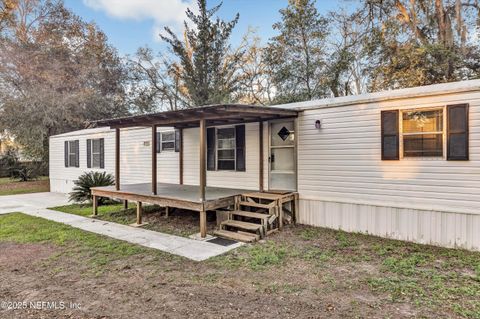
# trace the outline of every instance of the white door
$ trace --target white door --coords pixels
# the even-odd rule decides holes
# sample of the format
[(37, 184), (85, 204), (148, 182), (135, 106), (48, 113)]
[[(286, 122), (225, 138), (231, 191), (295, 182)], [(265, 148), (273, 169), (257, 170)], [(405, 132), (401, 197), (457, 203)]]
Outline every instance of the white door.
[(270, 123), (270, 141), (269, 164), (269, 190), (277, 190), (296, 191), (296, 169), (295, 146), (294, 120), (288, 120), (286, 121)]

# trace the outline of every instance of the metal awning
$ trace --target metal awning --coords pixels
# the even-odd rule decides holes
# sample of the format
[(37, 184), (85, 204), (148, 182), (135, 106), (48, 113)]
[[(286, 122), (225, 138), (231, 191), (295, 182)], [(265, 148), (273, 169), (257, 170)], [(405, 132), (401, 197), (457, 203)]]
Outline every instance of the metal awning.
[(208, 126), (215, 125), (223, 125), (253, 122), (266, 121), (276, 119), (297, 117), (298, 111), (284, 108), (234, 104), (222, 104), (220, 105), (212, 105), (174, 111), (168, 111), (134, 116), (94, 121), (90, 122), (91, 125), (99, 127), (108, 126), (114, 128), (119, 128), (145, 126), (166, 126), (180, 128), (198, 127), (201, 119), (205, 120)]

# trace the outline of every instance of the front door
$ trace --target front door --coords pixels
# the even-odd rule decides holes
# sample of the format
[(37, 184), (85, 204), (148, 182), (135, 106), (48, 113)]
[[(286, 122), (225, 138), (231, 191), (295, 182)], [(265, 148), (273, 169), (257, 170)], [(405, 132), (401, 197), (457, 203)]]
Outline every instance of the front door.
[(270, 123), (270, 131), (269, 170), (269, 190), (275, 190), (296, 191), (296, 167), (295, 144), (294, 120), (285, 120), (287, 121), (275, 122)]

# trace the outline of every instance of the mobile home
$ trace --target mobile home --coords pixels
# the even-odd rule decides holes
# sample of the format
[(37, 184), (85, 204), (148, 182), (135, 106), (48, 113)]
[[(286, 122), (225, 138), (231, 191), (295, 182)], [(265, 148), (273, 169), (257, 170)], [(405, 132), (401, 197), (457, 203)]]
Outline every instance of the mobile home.
[[(113, 197), (134, 200), (130, 191), (121, 192), (123, 185), (152, 185), (148, 192), (161, 197), (157, 185), (188, 185), (200, 187), (199, 203), (208, 202), (208, 186), (212, 194), (220, 189), (235, 189), (255, 192), (295, 194), (295, 216), (298, 223), (364, 233), (422, 243), (479, 250), (480, 244), (480, 80), (466, 81), (266, 107), (238, 105), (220, 105), (100, 121), (96, 122), (97, 127), (50, 137), (50, 169), (51, 191), (69, 193), (76, 178), (85, 171), (104, 170), (116, 175), (118, 190)], [(209, 209), (202, 203), (198, 211)], [(143, 201), (149, 202), (144, 193)], [(224, 200), (220, 195), (215, 199)]]

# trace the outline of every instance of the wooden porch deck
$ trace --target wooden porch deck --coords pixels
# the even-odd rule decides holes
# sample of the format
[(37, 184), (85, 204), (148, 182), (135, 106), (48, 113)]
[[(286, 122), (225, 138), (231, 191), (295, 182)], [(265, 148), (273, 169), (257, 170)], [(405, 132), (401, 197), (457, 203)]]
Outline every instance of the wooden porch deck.
[(197, 211), (210, 210), (226, 207), (235, 203), (235, 197), (247, 192), (251, 192), (251, 190), (214, 187), (206, 187), (205, 194), (205, 201), (202, 202), (200, 195), (200, 186), (196, 185), (184, 185), (164, 183), (157, 183), (157, 195), (152, 194), (152, 187), (150, 183), (140, 183), (138, 184), (126, 184), (120, 186), (120, 190), (116, 190), (116, 186), (98, 187), (92, 188), (92, 195), (99, 197), (105, 197), (154, 204), (167, 207), (172, 207)]

